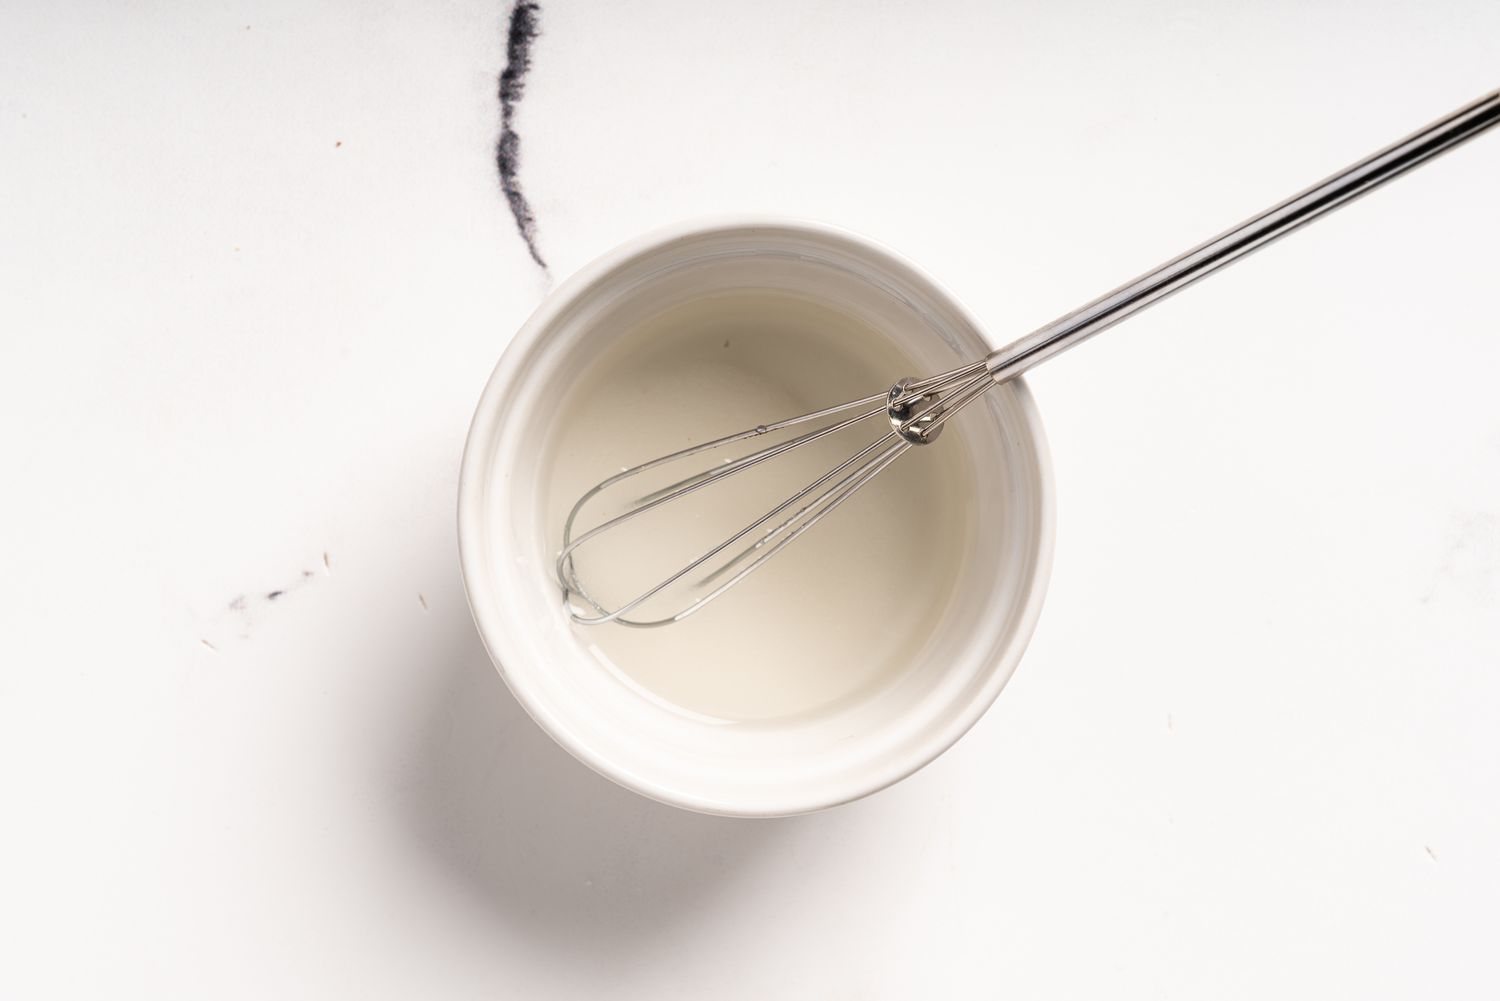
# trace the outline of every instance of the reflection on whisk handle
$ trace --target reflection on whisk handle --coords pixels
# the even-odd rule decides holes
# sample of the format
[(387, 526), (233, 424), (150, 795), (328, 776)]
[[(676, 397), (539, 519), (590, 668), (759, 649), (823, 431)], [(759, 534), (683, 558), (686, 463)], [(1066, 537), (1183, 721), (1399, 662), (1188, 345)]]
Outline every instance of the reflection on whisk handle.
[(1464, 107), (1120, 287), (1067, 314), (987, 356), (985, 366), (996, 382), (1003, 382), (1225, 266), (1500, 123), (1500, 91), (1495, 91)]

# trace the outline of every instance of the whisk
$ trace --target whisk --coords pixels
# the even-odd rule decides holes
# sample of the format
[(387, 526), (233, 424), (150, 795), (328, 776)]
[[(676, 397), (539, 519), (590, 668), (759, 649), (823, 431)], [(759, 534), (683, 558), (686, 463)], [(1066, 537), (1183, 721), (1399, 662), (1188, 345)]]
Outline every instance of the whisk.
[[(992, 388), (1434, 157), (1500, 123), (1500, 91), (1494, 91), (1108, 293), (972, 363), (927, 378), (900, 378), (888, 391), (751, 428), (641, 463), (607, 478), (582, 495), (568, 516), (555, 569), (573, 620), (586, 626), (613, 622), (644, 629), (679, 622), (731, 589), (852, 497), (910, 449), (934, 443), (948, 422)], [(612, 609), (594, 598), (580, 581), (574, 559), (580, 548), (640, 516), (863, 422), (877, 429), (874, 439), (736, 532)], [(635, 500), (625, 511), (574, 535), (581, 510), (605, 491), (649, 471), (695, 457), (712, 460), (702, 469)], [(630, 614), (669, 589), (680, 586), (688, 592), (672, 615), (635, 618)], [(732, 445), (795, 429), (790, 438), (733, 459), (715, 456)]]

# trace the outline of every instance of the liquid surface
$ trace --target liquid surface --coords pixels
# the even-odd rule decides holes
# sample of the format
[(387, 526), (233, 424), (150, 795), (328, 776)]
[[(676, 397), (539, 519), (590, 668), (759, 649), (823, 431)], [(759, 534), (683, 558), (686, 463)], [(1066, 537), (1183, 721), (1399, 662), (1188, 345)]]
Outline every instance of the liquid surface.
[[(973, 481), (955, 426), (941, 443), (908, 451), (897, 463), (749, 577), (686, 620), (658, 629), (633, 629), (614, 624), (574, 628), (603, 666), (683, 711), (728, 720), (760, 720), (801, 715), (867, 696), (900, 675), (935, 630), (950, 599), (973, 527)], [(775, 292), (721, 294), (674, 306), (630, 330), (581, 372), (552, 433), (546, 477), (549, 540), (559, 548), (567, 512), (584, 491), (628, 465), (749, 427), (880, 392), (915, 367), (879, 334), (860, 321), (815, 303)], [(890, 430), (882, 415), (669, 504), (579, 550), (577, 566), (583, 585), (611, 607), (641, 591)], [(695, 466), (692, 459), (582, 513), (579, 530), (621, 510), (617, 504), (679, 480), (704, 465), (766, 445), (762, 439)], [(643, 613), (670, 611), (671, 600), (642, 608)]]

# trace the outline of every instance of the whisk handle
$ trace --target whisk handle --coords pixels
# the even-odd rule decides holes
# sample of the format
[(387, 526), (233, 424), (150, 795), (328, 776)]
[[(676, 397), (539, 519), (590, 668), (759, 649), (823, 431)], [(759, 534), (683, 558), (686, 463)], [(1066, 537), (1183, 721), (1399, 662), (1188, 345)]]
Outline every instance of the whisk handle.
[(990, 354), (984, 363), (996, 382), (1005, 381), (1256, 250), (1500, 123), (1500, 92), (1496, 90), (1135, 279)]

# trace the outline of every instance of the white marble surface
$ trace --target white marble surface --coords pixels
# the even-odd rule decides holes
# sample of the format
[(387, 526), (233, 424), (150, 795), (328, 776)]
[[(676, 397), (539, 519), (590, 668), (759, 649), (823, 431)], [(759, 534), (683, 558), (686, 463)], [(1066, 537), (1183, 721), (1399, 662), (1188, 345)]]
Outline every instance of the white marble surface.
[(997, 706), (948, 756), (896, 789), (823, 816), (733, 823), (638, 800), (577, 766), (522, 716), (485, 659), (463, 603), (453, 544), (455, 471), (471, 405), (507, 338), (555, 280), (637, 231), (703, 212), (768, 211), (836, 221), (894, 244), (945, 280), (1005, 337), (1022, 332), (1500, 82), (1500, 7), (1492, 3), (565, 3), (546, 0), (518, 130), (548, 278), (528, 259), (500, 195), (492, 156), (506, 12), (500, 4), (58, 3), (18, 0), (0, 14), (0, 437), (6, 468), (0, 645), (0, 995), (7, 997), (1043, 998), (1484, 997), (1500, 991), (1500, 412), (1496, 406), (1500, 137), (1490, 136), (1118, 329), (1034, 376), (1055, 456), (1061, 520), (1052, 592), (1031, 652)]

